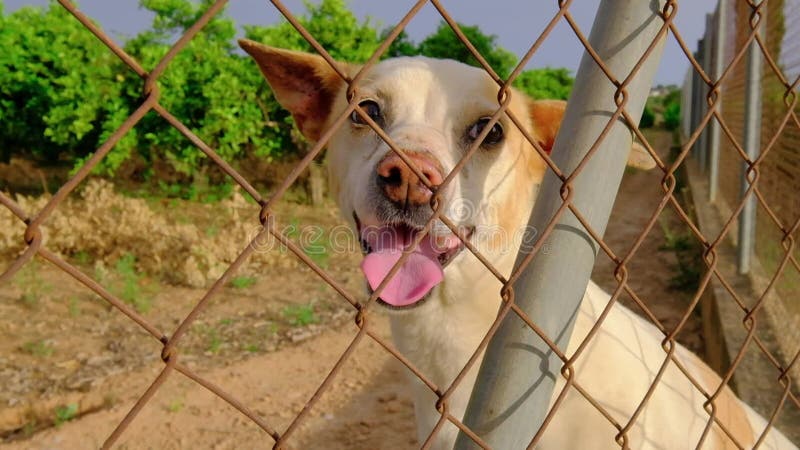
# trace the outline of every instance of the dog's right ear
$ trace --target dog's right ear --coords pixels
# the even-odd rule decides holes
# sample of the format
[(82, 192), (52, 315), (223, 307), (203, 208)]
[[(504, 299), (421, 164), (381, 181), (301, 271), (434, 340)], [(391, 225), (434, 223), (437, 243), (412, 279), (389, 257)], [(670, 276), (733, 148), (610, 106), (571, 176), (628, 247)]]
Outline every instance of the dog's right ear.
[(239, 46), (253, 57), (269, 84), (278, 102), (291, 113), (298, 127), (305, 137), (316, 142), (321, 136), (332, 108), (335, 97), (345, 83), (336, 72), (322, 57), (308, 53), (279, 49), (246, 39), (239, 39)]

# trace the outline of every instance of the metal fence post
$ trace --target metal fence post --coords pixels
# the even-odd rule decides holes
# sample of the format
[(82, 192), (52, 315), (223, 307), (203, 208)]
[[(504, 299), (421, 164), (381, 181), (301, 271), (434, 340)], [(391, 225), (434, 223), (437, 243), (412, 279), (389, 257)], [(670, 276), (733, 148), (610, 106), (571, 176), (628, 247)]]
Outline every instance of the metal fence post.
[[(713, 68), (713, 77), (718, 83), (724, 69), (723, 61), (724, 55), (724, 42), (726, 30), (725, 28), (727, 5), (728, 0), (720, 0), (717, 6), (716, 19), (712, 49), (714, 61)], [(719, 152), (721, 131), (719, 123), (716, 119), (712, 118), (710, 123), (709, 138), (709, 201), (713, 202), (716, 198), (718, 188), (719, 168)], [(716, 111), (721, 114), (722, 109), (722, 96), (720, 91), (716, 100)]]
[[(465, 417), (465, 423), (494, 448), (506, 450), (525, 448), (544, 421), (562, 363), (546, 344), (514, 314), (509, 313), (489, 343)], [(513, 286), (516, 302), (561, 349), (565, 348), (570, 338), (577, 310), (582, 300), (599, 247), (572, 213), (566, 210), (551, 233), (543, 237), (547, 251), (540, 251)], [(644, 2), (640, 0), (602, 0), (588, 41), (613, 75), (620, 80), (625, 79), (657, 35), (664, 22), (658, 15), (665, 0)], [(616, 88), (590, 56), (584, 51), (571, 97), (580, 100), (569, 102), (561, 128), (569, 132), (559, 134), (552, 152), (554, 161), (565, 173), (572, 173), (601, 134), (616, 109), (614, 100)], [(621, 119), (601, 141), (598, 150), (571, 184), (572, 202), (594, 230), (602, 236), (623, 174), (631, 143), (631, 131)], [(627, 88), (627, 111), (636, 121), (641, 116), (665, 42), (661, 39)], [(530, 229), (543, 230), (561, 205), (561, 180), (548, 170), (528, 225)], [(457, 449), (473, 448), (475, 444), (462, 432), (456, 444)], [(523, 247), (517, 259), (517, 265), (527, 254)]]
[(681, 124), (682, 130), (681, 143), (690, 136), (693, 129), (692, 113), (693, 109), (694, 87), (694, 72), (692, 67), (689, 67), (686, 72), (682, 86), (681, 105)]
[[(712, 46), (710, 31), (711, 14), (706, 14), (705, 19), (706, 25), (700, 47), (701, 51), (699, 63), (707, 75), (710, 73)], [(709, 128), (705, 127), (701, 133), (698, 140), (699, 169), (703, 172), (707, 170), (709, 159), (709, 148), (708, 144), (709, 138)], [(700, 115), (701, 119), (708, 112), (709, 108), (706, 100), (709, 89), (707, 84), (704, 82), (700, 85), (701, 93), (698, 97)]]
[[(749, 160), (753, 161), (758, 157), (760, 148), (761, 118), (762, 109), (761, 96), (762, 92), (761, 83), (763, 60), (758, 43), (753, 39), (748, 50), (746, 73), (745, 111), (744, 124), (744, 149)], [(741, 213), (739, 223), (738, 244), (738, 272), (744, 274), (749, 273), (754, 244), (756, 221), (756, 202), (755, 195), (751, 195), (744, 199), (745, 204)], [(742, 165), (740, 192), (743, 196), (751, 184), (747, 181), (747, 162)], [(766, 17), (766, 4), (761, 9), (761, 14), (758, 33), (764, 36)], [(755, 0), (755, 4), (760, 5), (762, 0)]]
[[(703, 102), (703, 87), (705, 84), (701, 76), (697, 71), (693, 71), (693, 85), (692, 120), (692, 132), (697, 129), (701, 121), (703, 110), (702, 106)], [(692, 146), (692, 152), (698, 164), (698, 168), (702, 173), (705, 169), (702, 151), (701, 139), (699, 135)], [(702, 62), (703, 55), (702, 50), (703, 40), (699, 39), (697, 45), (698, 50), (693, 55), (698, 62)]]

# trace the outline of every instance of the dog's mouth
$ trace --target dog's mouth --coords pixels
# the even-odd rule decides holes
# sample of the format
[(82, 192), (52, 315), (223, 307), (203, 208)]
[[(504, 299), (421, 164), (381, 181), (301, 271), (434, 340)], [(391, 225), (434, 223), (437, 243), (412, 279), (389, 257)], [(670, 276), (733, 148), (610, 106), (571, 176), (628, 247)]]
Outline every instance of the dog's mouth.
[[(444, 269), (466, 246), (454, 233), (448, 231), (445, 235), (431, 232), (421, 238), (420, 242), (394, 274), (381, 292), (378, 302), (392, 309), (405, 309), (420, 305), (443, 279)], [(361, 266), (366, 278), (371, 292), (376, 289), (384, 280), (403, 254), (404, 250), (411, 248), (421, 232), (421, 228), (405, 222), (379, 225), (363, 225), (355, 213), (354, 217), (358, 230), (361, 246), (365, 256)], [(462, 236), (469, 240), (475, 227), (462, 227), (458, 230)]]

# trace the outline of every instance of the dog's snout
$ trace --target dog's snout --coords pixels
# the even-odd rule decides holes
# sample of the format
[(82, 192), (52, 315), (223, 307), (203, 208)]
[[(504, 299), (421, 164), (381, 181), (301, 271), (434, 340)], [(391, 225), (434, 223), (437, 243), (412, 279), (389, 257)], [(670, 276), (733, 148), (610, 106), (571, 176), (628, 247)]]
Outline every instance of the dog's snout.
[[(382, 159), (377, 167), (378, 185), (389, 200), (404, 207), (425, 205), (431, 200), (432, 192), (404, 160), (392, 152)], [(438, 163), (429, 156), (417, 153), (406, 152), (408, 158), (428, 180), (433, 187), (441, 184), (443, 180), (442, 171)]]

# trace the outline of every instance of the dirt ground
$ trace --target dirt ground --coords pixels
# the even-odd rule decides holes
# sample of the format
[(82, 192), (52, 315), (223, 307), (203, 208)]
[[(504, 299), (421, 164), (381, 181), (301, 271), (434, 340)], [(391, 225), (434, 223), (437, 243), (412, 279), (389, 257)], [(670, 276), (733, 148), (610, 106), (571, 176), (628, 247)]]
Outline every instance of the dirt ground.
[[(699, 253), (692, 254), (697, 241), (669, 203), (661, 213), (641, 244), (627, 264), (629, 285), (667, 330), (673, 330), (689, 306), (695, 293), (696, 283), (700, 273), (694, 263), (699, 261)], [(656, 169), (651, 171), (628, 171), (624, 177), (607, 228), (604, 241), (619, 258), (625, 257), (657, 208), (664, 195), (661, 183), (664, 173)], [(679, 342), (698, 355), (703, 355), (705, 349), (702, 333), (702, 326), (699, 305), (692, 312), (677, 337)], [(612, 292), (619, 286), (614, 277), (615, 264), (601, 250), (591, 278), (608, 292)], [(669, 154), (672, 138), (668, 132), (648, 132), (648, 140), (664, 161), (669, 161)], [(641, 315), (645, 315), (626, 292), (619, 297), (622, 303)], [(682, 193), (676, 192), (676, 197), (682, 199)]]
[[(381, 448), (403, 449), (415, 447), (412, 405), (404, 390), (402, 369), (379, 346), (368, 339), (363, 339), (332, 387), (291, 439), (290, 448), (324, 449)], [(326, 330), (313, 339), (274, 352), (203, 372), (203, 376), (227, 389), (229, 393), (242, 400), (271, 426), (283, 431), (301, 410), (355, 334), (353, 325)], [(272, 448), (273, 440), (265, 432), (207, 390), (179, 375), (173, 375), (116, 444), (121, 449), (172, 449), (205, 448), (213, 449)], [(30, 439), (13, 442), (2, 447), (12, 449), (49, 448), (98, 448), (131, 406), (129, 399), (109, 408), (36, 434)], [(155, 362), (130, 375), (133, 394), (141, 392), (146, 381), (154, 378), (162, 364)], [(386, 320), (380, 320), (376, 327), (386, 334)]]
[[(29, 279), (45, 287), (32, 293), (19, 282), (0, 287), (0, 387), (0, 449), (71, 449), (99, 447), (164, 365), (159, 358), (161, 344), (65, 274), (41, 261)], [(356, 333), (352, 308), (308, 269), (278, 268), (247, 286), (227, 287), (204, 311), (182, 344), (180, 360), (242, 401), (281, 434), (302, 409)], [(418, 447), (415, 437), (412, 406), (403, 381), (407, 370), (370, 338), (362, 339), (340, 374), (290, 440), (289, 448), (330, 449), (398, 449)], [(134, 449), (233, 448), (271, 448), (274, 442), (268, 434), (205, 389), (177, 373), (173, 374), (118, 441), (118, 448)], [(681, 271), (674, 251), (665, 242), (684, 231), (675, 217), (665, 212), (629, 264), (631, 286), (668, 329), (678, 322), (691, 297), (676, 280)], [(606, 242), (620, 255), (625, 253), (650, 217), (661, 197), (660, 174), (634, 171), (627, 173), (606, 234)], [(200, 298), (205, 290), (162, 285), (153, 291), (152, 307), (145, 315), (159, 328), (170, 333)], [(361, 292), (363, 282), (358, 269), (358, 253), (334, 255), (327, 265), (333, 277), (355, 292)], [(704, 352), (699, 315), (691, 314), (679, 337), (682, 342), (697, 353)], [(611, 261), (600, 256), (593, 278), (608, 291), (616, 287)], [(380, 335), (389, 337), (387, 318), (372, 313), (371, 326)], [(652, 142), (665, 156), (670, 145), (668, 134), (656, 134)]]

